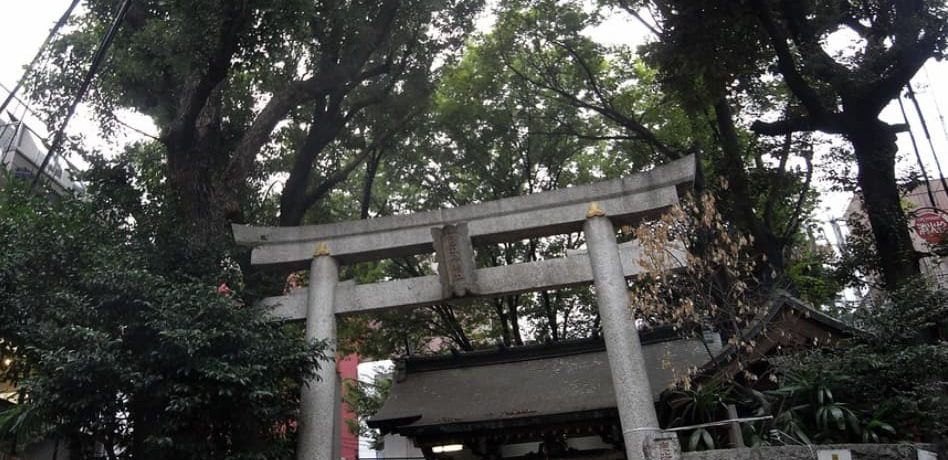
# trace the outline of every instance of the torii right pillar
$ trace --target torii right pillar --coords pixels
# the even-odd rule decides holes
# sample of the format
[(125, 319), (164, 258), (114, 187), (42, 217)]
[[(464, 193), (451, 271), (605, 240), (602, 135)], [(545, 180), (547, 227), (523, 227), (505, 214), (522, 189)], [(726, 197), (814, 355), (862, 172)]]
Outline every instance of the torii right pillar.
[(628, 290), (619, 254), (615, 228), (604, 212), (593, 202), (587, 212), (584, 232), (596, 290), (597, 301), (623, 434), (626, 453), (629, 460), (644, 459), (646, 443), (660, 431), (642, 349), (634, 319), (630, 306)]

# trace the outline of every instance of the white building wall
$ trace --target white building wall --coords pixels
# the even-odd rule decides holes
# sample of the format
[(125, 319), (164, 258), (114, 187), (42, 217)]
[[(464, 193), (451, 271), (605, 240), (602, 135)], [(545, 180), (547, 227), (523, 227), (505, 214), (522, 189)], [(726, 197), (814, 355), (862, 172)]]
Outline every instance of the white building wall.
[[(387, 435), (383, 437), (384, 443), (383, 450), (372, 450), (370, 438), (360, 437), (359, 442), (359, 458), (364, 460), (377, 459), (424, 459), (422, 451), (414, 445), (408, 438), (397, 435)], [(373, 382), (380, 378), (388, 378), (391, 374), (394, 366), (390, 360), (359, 363), (358, 369), (358, 377), (361, 382)]]

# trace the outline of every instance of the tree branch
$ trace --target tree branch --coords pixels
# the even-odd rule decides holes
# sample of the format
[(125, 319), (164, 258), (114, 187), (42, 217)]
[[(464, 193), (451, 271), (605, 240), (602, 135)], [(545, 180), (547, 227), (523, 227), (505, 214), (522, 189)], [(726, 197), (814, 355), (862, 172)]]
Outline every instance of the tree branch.
[(764, 224), (770, 228), (774, 228), (773, 221), (773, 212), (776, 201), (777, 193), (777, 189), (783, 186), (783, 182), (786, 172), (786, 167), (792, 145), (793, 133), (787, 132), (784, 139), (784, 143), (780, 151), (780, 155), (777, 170), (777, 176), (769, 185), (763, 213)]
[(405, 129), (405, 125), (418, 114), (418, 111), (414, 111), (407, 114), (395, 122), (392, 126), (377, 137), (354, 158), (341, 168), (326, 178), (303, 198), (302, 212), (305, 212), (342, 182), (346, 180), (353, 170), (364, 162), (374, 152), (381, 149), (383, 145), (389, 141), (395, 135)]
[(800, 99), (812, 119), (821, 121), (829, 118), (829, 112), (823, 104), (820, 97), (799, 72), (795, 60), (788, 44), (788, 37), (778, 26), (769, 11), (763, 0), (756, 0), (752, 3), (764, 29), (767, 33), (776, 55), (778, 67), (789, 89)]
[(631, 15), (635, 18), (654, 35), (657, 37), (661, 36), (661, 31), (654, 26), (649, 23), (629, 4), (627, 0), (619, 0), (618, 2), (621, 8)]
[(374, 184), (379, 164), (385, 152), (385, 148), (380, 148), (367, 159), (362, 195), (360, 202), (360, 219), (366, 219), (369, 217)]
[(751, 130), (760, 135), (775, 136), (785, 135), (789, 133), (803, 132), (807, 132), (819, 130), (829, 133), (836, 134), (844, 134), (843, 128), (834, 121), (829, 123), (825, 120), (821, 121), (817, 121), (813, 118), (809, 116), (798, 116), (772, 122), (766, 122), (758, 120), (751, 124)]
[(355, 81), (361, 81), (362, 69), (374, 51), (378, 49), (390, 32), (400, 5), (400, 0), (384, 0), (374, 20), (366, 27), (366, 36), (356, 40), (358, 43), (348, 47), (341, 62), (311, 78), (290, 83), (274, 95), (257, 116), (237, 146), (226, 171), (225, 176), (231, 184), (242, 182), (250, 169), (259, 151), (269, 140), (270, 135), (277, 125), (289, 112), (303, 101), (311, 100), (317, 94), (328, 93), (334, 88), (340, 87)]
[(852, 89), (851, 83), (853, 76), (851, 71), (831, 57), (823, 48), (820, 41), (822, 31), (815, 31), (807, 17), (811, 12), (806, 9), (804, 3), (794, 0), (782, 0), (781, 2), (793, 42), (810, 61), (809, 69), (818, 78), (830, 84), (838, 94), (845, 94)]
[(182, 144), (187, 142), (193, 137), (197, 120), (215, 89), (227, 76), (231, 67), (233, 57), (237, 50), (239, 42), (239, 35), (250, 18), (246, 0), (224, 1), (225, 18), (221, 26), (216, 48), (212, 53), (206, 68), (194, 69), (187, 80), (193, 83), (185, 87), (178, 101), (177, 114), (162, 137), (165, 143), (175, 147), (170, 150), (178, 150)]
[(591, 110), (613, 121), (622, 127), (636, 134), (640, 140), (652, 146), (670, 161), (683, 157), (682, 153), (666, 145), (657, 138), (653, 132), (632, 118), (624, 115), (610, 108), (589, 103), (571, 94), (567, 91), (557, 86), (532, 78), (505, 60), (503, 64), (520, 78), (535, 86), (554, 92), (563, 103)]
[[(945, 31), (933, 32), (925, 29), (923, 37), (907, 45), (898, 43), (888, 50), (881, 60), (888, 62), (880, 73), (881, 78), (866, 88), (860, 95), (863, 99), (860, 105), (876, 113), (880, 111), (892, 100), (898, 97), (901, 89), (921, 68), (927, 60), (935, 55), (937, 41), (936, 37), (945, 35)], [(945, 25), (939, 26), (944, 29)], [(918, 34), (923, 31), (917, 30)]]
[(794, 207), (794, 212), (790, 215), (791, 219), (782, 236), (782, 241), (787, 241), (797, 230), (802, 221), (801, 217), (803, 205), (805, 204), (807, 192), (809, 192), (813, 173), (812, 156), (812, 150), (807, 154), (803, 155), (807, 168), (804, 183)]

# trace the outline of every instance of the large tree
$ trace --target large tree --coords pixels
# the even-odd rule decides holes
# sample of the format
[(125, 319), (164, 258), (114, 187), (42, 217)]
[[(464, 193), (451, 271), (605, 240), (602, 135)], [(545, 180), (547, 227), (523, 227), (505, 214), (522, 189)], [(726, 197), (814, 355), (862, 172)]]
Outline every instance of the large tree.
[[(493, 32), (476, 38), (468, 46), (462, 59), (445, 69), (429, 110), (420, 118), (420, 129), (413, 131), (404, 144), (393, 146), (392, 159), (376, 171), (371, 205), (374, 214), (415, 212), (529, 194), (621, 175), (631, 167), (639, 157), (606, 145), (607, 134), (598, 118), (586, 116), (570, 104), (552, 103), (538, 88), (518, 76), (506, 65), (504, 56), (526, 58), (532, 50), (520, 47), (508, 50), (509, 22), (501, 19)], [(520, 294), (476, 301), (464, 306), (447, 304), (417, 309), (411, 313), (389, 312), (365, 320), (348, 320), (363, 351), (382, 356), (407, 344), (418, 349), (433, 338), (445, 338), (457, 349), (468, 349), (495, 343), (516, 347), (532, 340), (548, 341), (596, 335), (599, 328), (589, 289), (566, 289), (558, 291)], [(495, 266), (563, 256), (566, 250), (582, 245), (582, 236), (576, 234), (478, 248), (478, 266)], [(429, 260), (421, 258), (385, 263), (373, 270), (355, 270), (366, 281), (382, 276), (397, 277), (418, 276), (430, 273)], [(359, 193), (357, 188), (326, 201), (349, 207), (352, 215), (356, 213), (350, 197)], [(578, 68), (562, 68), (561, 72), (580, 82)], [(585, 134), (580, 137), (563, 126)], [(581, 27), (581, 21), (575, 21), (572, 27)]]
[[(928, 59), (942, 55), (948, 38), (948, 10), (942, 1), (801, 1), (779, 0), (681, 2), (663, 1), (647, 2), (660, 13), (661, 37), (657, 47), (666, 57), (664, 71), (676, 80), (699, 78), (699, 82), (722, 97), (729, 95), (723, 90), (776, 75), (793, 99), (785, 105), (779, 121), (756, 120), (751, 129), (760, 135), (785, 136), (816, 131), (840, 135), (850, 142), (858, 169), (858, 183), (879, 256), (882, 279), (891, 290), (920, 273), (912, 244), (895, 174), (896, 133), (906, 128), (879, 120), (880, 112), (893, 100)], [(850, 52), (830, 52), (831, 40), (846, 40), (845, 33), (855, 35)], [(727, 115), (715, 106), (718, 119)]]
[[(135, 1), (110, 51), (108, 64), (98, 77), (92, 99), (105, 126), (112, 125), (117, 109), (128, 108), (150, 116), (157, 126), (167, 195), (159, 198), (169, 200), (185, 237), (179, 241), (188, 252), (217, 252), (229, 241), (229, 222), (248, 220), (247, 207), (273, 172), (286, 173), (279, 210), (282, 225), (298, 225), (315, 202), (369, 156), (358, 153), (342, 159), (328, 150), (350, 123), (369, 107), (387, 103), (410, 106), (424, 100), (410, 80), (427, 80), (438, 56), (458, 46), (480, 2), (444, 1), (407, 1), (203, 0), (196, 2)], [(89, 0), (86, 14), (74, 22), (74, 31), (57, 40), (49, 53), (52, 65), (39, 76), (33, 95), (45, 101), (52, 114), (72, 94), (76, 76), (85, 66), (95, 40), (114, 15), (115, 1)], [(262, 152), (285, 157), (280, 172), (262, 168), (257, 158)], [(360, 133), (371, 145), (390, 135), (388, 127), (365, 127)], [(407, 92), (416, 98), (398, 96)]]
[[(601, 18), (584, 11), (580, 2), (505, 2), (490, 33), (477, 37), (468, 47), (462, 60), (446, 69), (422, 128), (411, 133), (409, 143), (395, 149), (400, 160), (420, 154), (425, 160), (393, 161), (374, 172), (381, 180), (375, 183), (374, 204), (377, 214), (412, 212), (526, 194), (628, 174), (694, 152), (701, 152), (706, 174), (728, 174), (723, 157), (742, 180), (726, 185), (711, 180), (708, 186), (724, 197), (718, 204), (741, 231), (753, 234), (758, 260), (767, 260), (759, 272), (782, 274), (792, 261), (788, 253), (799, 241), (800, 230), (814, 202), (809, 186), (812, 168), (791, 168), (791, 155), (807, 156), (812, 150), (807, 135), (774, 142), (756, 138), (738, 124), (729, 111), (724, 119), (709, 118), (660, 85), (656, 70), (642, 62), (629, 47), (609, 47), (596, 43), (583, 32)], [(507, 296), (462, 309), (447, 305), (406, 314), (388, 313), (374, 319), (396, 327), (354, 334), (362, 339), (370, 336), (374, 353), (436, 336), (447, 337), (459, 348), (470, 348), (486, 340), (515, 346), (531, 339), (551, 340), (595, 334), (599, 325), (587, 290)], [(563, 250), (583, 244), (581, 234), (570, 237), (535, 240), (478, 250), (481, 266), (509, 264), (562, 255)], [(367, 281), (378, 276), (417, 276), (427, 273), (426, 260), (416, 260), (359, 272)], [(329, 200), (344, 208), (356, 189)], [(724, 149), (720, 127), (732, 143)], [(417, 181), (402, 182), (402, 177), (416, 177)]]
[[(678, 54), (660, 52), (672, 46), (662, 42), (638, 52), (629, 46), (604, 46), (590, 39), (586, 31), (600, 21), (597, 14), (585, 13), (581, 2), (511, 1), (500, 14), (496, 33), (500, 58), (517, 79), (536, 89), (539, 102), (570, 107), (583, 117), (598, 121), (598, 129), (580, 129), (568, 119), (560, 119), (555, 132), (580, 138), (601, 140), (600, 148), (616, 149), (633, 160), (631, 169), (647, 168), (693, 152), (700, 155), (702, 171), (696, 188), (709, 188), (722, 198), (716, 202), (728, 219), (754, 237), (754, 245), (763, 260), (759, 271), (763, 280), (779, 279), (793, 262), (789, 252), (800, 240), (800, 234), (815, 198), (810, 190), (812, 146), (810, 136), (787, 137), (777, 142), (757, 138), (736, 120), (750, 114), (767, 99), (780, 96), (773, 87), (756, 83), (745, 90), (743, 100), (729, 101), (724, 97), (729, 81), (680, 60)], [(696, 22), (687, 30), (713, 33)], [(805, 168), (794, 168), (792, 158), (802, 158)], [(736, 46), (734, 56), (740, 56), (746, 49)], [(716, 176), (725, 176), (727, 183), (711, 180)], [(744, 55), (752, 64), (753, 49)], [(633, 14), (639, 14), (627, 4)]]

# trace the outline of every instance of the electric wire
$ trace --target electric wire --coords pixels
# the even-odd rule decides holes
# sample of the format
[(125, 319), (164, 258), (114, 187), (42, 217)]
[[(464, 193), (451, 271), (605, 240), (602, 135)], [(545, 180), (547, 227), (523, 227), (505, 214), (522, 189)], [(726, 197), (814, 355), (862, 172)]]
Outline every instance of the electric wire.
[(914, 106), (930, 148), (939, 176), (940, 181), (943, 188), (943, 192), (948, 196), (948, 182), (945, 177), (942, 168), (925, 118), (910, 82), (907, 86), (908, 91), (908, 95)]
[(932, 83), (932, 81), (927, 69), (927, 66), (923, 66), (923, 71), (932, 95), (931, 99), (934, 104), (940, 123), (945, 140), (948, 141), (948, 125), (946, 125), (945, 118), (941, 110), (940, 105), (938, 101), (938, 95), (936, 90)]
[(922, 162), (922, 160), (915, 136), (911, 128), (904, 106), (901, 96), (898, 100), (899, 105), (904, 121), (908, 127), (908, 131), (918, 164), (924, 180), (927, 193), (932, 206), (932, 207), (936, 207), (936, 201), (932, 190), (927, 172)]
[(131, 0), (124, 0), (116, 14), (108, 30), (101, 40), (92, 59), (91, 63), (70, 106), (53, 139), (43, 161), (34, 177), (30, 187), (31, 190), (35, 188), (45, 168), (65, 140), (65, 130), (79, 103), (83, 98), (89, 87), (98, 69), (101, 65), (114, 38), (131, 4)]
[(73, 11), (78, 4), (80, 0), (73, 0), (60, 19), (56, 22), (37, 52), (25, 69), (23, 74), (9, 93), (0, 106), (0, 114), (4, 111), (22, 86), (46, 48), (71, 15)]
[[(37, 112), (29, 106), (27, 102), (19, 97), (12, 98), (19, 104), (17, 105), (21, 107), (25, 110), (24, 114), (28, 113), (29, 114), (34, 117), (38, 120), (42, 120), (43, 115)], [(0, 82), (0, 89), (9, 93), (11, 90)]]
[[(0, 158), (0, 164), (5, 168), (8, 164), (6, 160), (8, 153), (12, 153), (14, 143), (16, 143), (21, 134), (21, 130), (24, 129), (24, 119), (27, 111), (27, 107), (21, 104), (22, 110), (20, 117), (13, 115), (16, 120), (16, 122), (2, 128), (5, 132), (10, 126), (14, 126), (10, 139), (8, 143), (3, 150), (2, 158)], [(13, 162), (13, 156), (12, 154), (10, 161)]]

